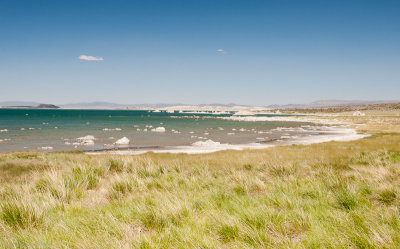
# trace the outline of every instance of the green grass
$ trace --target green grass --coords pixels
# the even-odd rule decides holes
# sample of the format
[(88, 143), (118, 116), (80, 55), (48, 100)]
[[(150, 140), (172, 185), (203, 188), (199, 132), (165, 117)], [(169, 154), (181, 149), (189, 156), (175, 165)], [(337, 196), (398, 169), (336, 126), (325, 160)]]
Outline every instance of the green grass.
[(1, 206), (1, 211), (0, 215), (2, 220), (6, 224), (11, 228), (16, 229), (23, 229), (36, 228), (41, 224), (43, 219), (41, 211), (39, 208), (34, 206), (33, 204), (15, 200), (8, 201), (2, 202)]
[(42, 153), (32, 152), (0, 154), (0, 247), (10, 248), (397, 248), (400, 243), (400, 136), (388, 134), (381, 135), (346, 143), (334, 142), (302, 146), (282, 146), (263, 150), (227, 151), (201, 155), (148, 154), (139, 156), (91, 156), (80, 153)]

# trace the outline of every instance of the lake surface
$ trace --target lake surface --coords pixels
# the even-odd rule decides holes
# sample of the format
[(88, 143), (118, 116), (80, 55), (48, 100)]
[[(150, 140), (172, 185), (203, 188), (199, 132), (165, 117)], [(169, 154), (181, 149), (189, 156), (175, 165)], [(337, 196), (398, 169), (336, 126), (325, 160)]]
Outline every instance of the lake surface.
[[(315, 126), (311, 123), (299, 122), (274, 121), (256, 122), (247, 122), (221, 119), (221, 117), (229, 117), (234, 113), (213, 114), (212, 112), (204, 113), (176, 112), (172, 113), (141, 110), (77, 110), (55, 109), (0, 109), (0, 152), (4, 152), (28, 150), (49, 150), (53, 151), (72, 150), (82, 150), (86, 151), (123, 148), (162, 148), (174, 146), (189, 146), (199, 141), (206, 141), (210, 140), (224, 144), (234, 144), (267, 143), (281, 138), (293, 136), (302, 136), (303, 132), (299, 133), (299, 129), (288, 129)], [(130, 141), (129, 145), (118, 146), (114, 144), (119, 138), (127, 137)], [(84, 144), (80, 138), (90, 135), (94, 137), (93, 144)], [(165, 128), (165, 132), (159, 132), (151, 131), (159, 126)], [(266, 115), (272, 117), (281, 115)], [(312, 129), (307, 135), (312, 134)]]

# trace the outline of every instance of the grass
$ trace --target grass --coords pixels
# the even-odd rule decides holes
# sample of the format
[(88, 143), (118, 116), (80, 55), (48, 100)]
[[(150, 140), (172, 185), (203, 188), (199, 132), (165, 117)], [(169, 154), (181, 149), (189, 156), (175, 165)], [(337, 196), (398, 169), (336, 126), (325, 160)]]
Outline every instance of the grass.
[(19, 201), (9, 201), (1, 204), (1, 218), (4, 222), (6, 224), (12, 228), (17, 229), (22, 229), (35, 228), (39, 226), (42, 222), (43, 217), (42, 216), (41, 211), (30, 203), (26, 203)]
[[(199, 155), (148, 154), (137, 156), (114, 156), (108, 155), (92, 156), (81, 153), (55, 153), (21, 152), (0, 154), (0, 248), (397, 248), (400, 243), (400, 135), (395, 128), (397, 121), (386, 130), (382, 128), (371, 137), (351, 142), (333, 142), (302, 146), (284, 146), (260, 150), (228, 151)], [(370, 116), (364, 116), (365, 125), (361, 128), (374, 132), (377, 121)]]

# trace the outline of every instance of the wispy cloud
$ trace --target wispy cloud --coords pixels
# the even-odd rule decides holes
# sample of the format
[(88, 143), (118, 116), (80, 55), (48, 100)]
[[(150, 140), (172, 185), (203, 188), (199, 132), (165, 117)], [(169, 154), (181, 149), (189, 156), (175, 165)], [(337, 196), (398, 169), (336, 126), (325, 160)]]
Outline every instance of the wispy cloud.
[(102, 57), (98, 57), (85, 55), (81, 55), (78, 57), (80, 60), (93, 61), (103, 61), (104, 59)]
[(220, 48), (221, 49), (217, 49), (216, 52), (221, 53), (226, 52), (224, 50)]

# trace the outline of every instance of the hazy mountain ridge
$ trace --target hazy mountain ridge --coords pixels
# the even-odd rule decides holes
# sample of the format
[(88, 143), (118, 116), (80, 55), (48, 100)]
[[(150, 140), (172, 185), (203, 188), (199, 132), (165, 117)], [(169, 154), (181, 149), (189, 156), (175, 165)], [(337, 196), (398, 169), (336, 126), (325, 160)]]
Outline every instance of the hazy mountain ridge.
[(120, 104), (109, 102), (83, 102), (79, 103), (75, 103), (58, 105), (62, 108), (136, 108), (162, 108), (176, 106), (195, 106), (199, 107), (208, 106), (221, 106), (225, 107), (240, 106), (250, 106), (248, 105), (237, 105), (232, 103), (228, 104), (220, 104), (216, 103), (210, 104), (200, 104), (192, 105), (181, 103), (167, 103), (145, 104)]
[(118, 103), (104, 102), (99, 101), (95, 102), (83, 102), (75, 103), (63, 104), (59, 105), (60, 107), (65, 108), (80, 108), (91, 107), (89, 108), (98, 107), (103, 107), (114, 108), (130, 106), (131, 105), (117, 104)]

